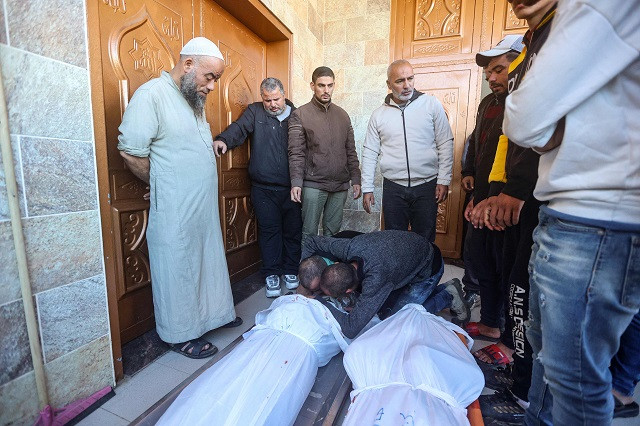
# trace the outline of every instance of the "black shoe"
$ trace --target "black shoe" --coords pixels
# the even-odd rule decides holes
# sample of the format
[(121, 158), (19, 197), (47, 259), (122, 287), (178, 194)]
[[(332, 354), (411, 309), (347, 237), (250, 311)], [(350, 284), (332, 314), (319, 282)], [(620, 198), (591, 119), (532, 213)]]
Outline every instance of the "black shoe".
[(625, 405), (618, 398), (614, 396), (614, 404), (615, 402), (613, 418), (630, 418), (638, 416), (640, 412), (640, 406), (635, 401)]
[(484, 425), (485, 426), (519, 426), (524, 424), (522, 419), (518, 421), (512, 422), (510, 422), (498, 420), (490, 417), (483, 417)]
[(506, 390), (504, 391), (497, 391), (491, 395), (480, 395), (479, 400), (480, 406), (483, 416), (490, 417), (494, 419), (506, 422), (523, 422), (525, 410), (519, 405), (516, 399), (510, 391)]
[(485, 387), (498, 391), (504, 391), (511, 388), (513, 381), (511, 374), (512, 370), (512, 365), (503, 366), (502, 368), (496, 368), (496, 367), (481, 361), (477, 360), (478, 365), (482, 371), (485, 379)]

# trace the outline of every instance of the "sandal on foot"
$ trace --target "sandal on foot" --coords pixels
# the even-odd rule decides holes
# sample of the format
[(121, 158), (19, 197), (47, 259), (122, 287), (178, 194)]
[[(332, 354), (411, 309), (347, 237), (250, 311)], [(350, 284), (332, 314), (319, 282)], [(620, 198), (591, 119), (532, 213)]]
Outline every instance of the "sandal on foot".
[(640, 413), (640, 407), (636, 401), (632, 402), (628, 404), (623, 404), (614, 394), (614, 404), (615, 402), (613, 418), (629, 418), (638, 416)]
[(501, 339), (484, 335), (480, 333), (478, 325), (479, 324), (481, 324), (477, 322), (470, 322), (465, 326), (465, 330), (471, 337), (493, 342), (497, 342)]
[(235, 319), (228, 323), (220, 327), (221, 328), (232, 328), (237, 327), (243, 324), (243, 320), (239, 317), (236, 317)]
[(483, 373), (485, 380), (485, 387), (497, 391), (510, 389), (513, 384), (513, 380), (511, 374), (511, 365), (504, 366), (504, 368), (498, 368), (484, 362), (477, 360), (477, 363)]
[(483, 417), (488, 417), (505, 422), (518, 422), (523, 420), (524, 418), (525, 409), (519, 404), (517, 400), (510, 391), (506, 390), (507, 391), (498, 391), (491, 395), (480, 395), (479, 400), (480, 406)]
[[(173, 344), (169, 344), (172, 350), (181, 354), (187, 357), (195, 359), (200, 359), (209, 357), (213, 355), (218, 352), (218, 348), (209, 342), (201, 338), (197, 338), (183, 343)], [(203, 348), (209, 344), (209, 348), (203, 350)]]
[(476, 359), (481, 362), (485, 362), (479, 358), (478, 354), (484, 354), (492, 360), (490, 364), (496, 366), (505, 366), (511, 363), (511, 362), (505, 353), (495, 344), (491, 344), (476, 351), (473, 354)]

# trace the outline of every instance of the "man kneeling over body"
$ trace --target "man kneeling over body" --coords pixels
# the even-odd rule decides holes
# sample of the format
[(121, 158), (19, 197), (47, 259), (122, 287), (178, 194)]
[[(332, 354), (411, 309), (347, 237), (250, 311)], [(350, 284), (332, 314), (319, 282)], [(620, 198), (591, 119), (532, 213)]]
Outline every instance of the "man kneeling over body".
[(316, 284), (327, 295), (339, 300), (350, 295), (360, 287), (361, 292), (349, 314), (342, 312), (326, 301), (321, 301), (327, 306), (338, 322), (345, 336), (353, 339), (383, 307), (388, 306), (382, 313), (385, 317), (394, 313), (408, 303), (422, 304), (429, 312), (435, 313), (449, 307), (456, 320), (463, 323), (469, 320), (469, 309), (463, 299), (459, 280), (455, 279), (441, 285), (437, 285), (444, 271), (444, 263), (438, 248), (420, 235), (408, 231), (388, 230), (359, 235), (352, 238), (338, 238), (313, 236), (303, 240), (302, 262), (313, 255), (319, 255), (334, 263), (323, 268), (320, 263), (317, 269), (322, 269), (320, 280), (300, 276), (301, 285), (312, 291), (316, 290)]

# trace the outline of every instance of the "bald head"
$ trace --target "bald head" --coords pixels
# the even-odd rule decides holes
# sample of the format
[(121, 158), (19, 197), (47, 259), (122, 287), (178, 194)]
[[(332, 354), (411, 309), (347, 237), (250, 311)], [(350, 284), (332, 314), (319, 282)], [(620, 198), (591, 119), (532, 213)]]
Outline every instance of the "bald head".
[(387, 84), (391, 92), (394, 102), (400, 105), (405, 104), (413, 96), (414, 84), (414, 73), (411, 64), (405, 60), (397, 60), (390, 64), (387, 71)]

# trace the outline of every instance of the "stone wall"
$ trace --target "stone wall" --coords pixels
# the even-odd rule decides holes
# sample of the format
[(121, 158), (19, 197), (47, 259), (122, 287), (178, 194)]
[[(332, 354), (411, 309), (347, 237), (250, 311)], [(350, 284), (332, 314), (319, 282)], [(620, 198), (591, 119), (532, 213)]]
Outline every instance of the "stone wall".
[[(325, 7), (324, 40), (324, 63), (336, 72), (336, 88), (332, 100), (348, 112), (353, 124), (357, 149), (360, 158), (368, 121), (373, 111), (382, 104), (387, 93), (386, 72), (389, 62), (390, 14), (391, 0), (372, 0), (360, 1), (326, 0)], [(376, 189), (374, 193), (376, 203), (371, 214), (367, 214), (362, 208), (362, 199), (347, 201), (342, 228), (367, 232), (379, 229), (380, 223), (380, 211), (382, 198), (381, 177), (378, 171), (375, 180)]]
[(287, 96), (297, 105), (305, 104), (311, 99), (312, 93), (309, 86), (313, 70), (319, 66), (324, 65), (323, 47), (325, 4), (328, 0), (260, 0), (293, 32), (293, 46), (291, 62), (291, 85)]
[[(9, 121), (30, 275), (36, 308), (51, 405), (57, 408), (114, 383), (98, 206), (88, 64), (84, 1), (68, 0), (63, 8), (57, 3), (44, 0), (6, 0), (0, 4), (0, 59), (9, 114)], [(28, 340), (8, 210), (4, 174), (0, 170), (0, 348), (0, 423), (31, 423), (38, 411), (38, 400)]]

